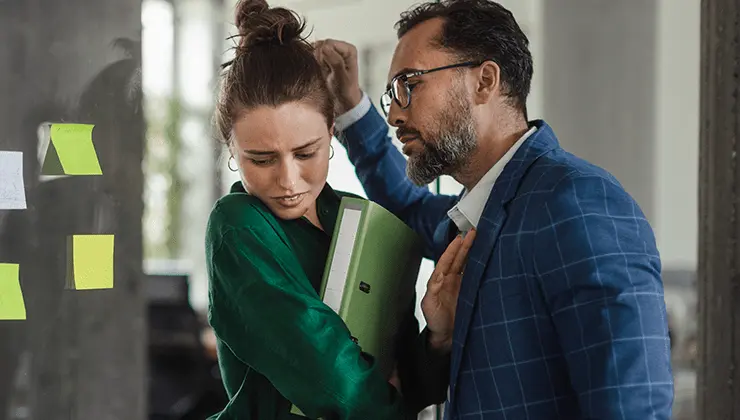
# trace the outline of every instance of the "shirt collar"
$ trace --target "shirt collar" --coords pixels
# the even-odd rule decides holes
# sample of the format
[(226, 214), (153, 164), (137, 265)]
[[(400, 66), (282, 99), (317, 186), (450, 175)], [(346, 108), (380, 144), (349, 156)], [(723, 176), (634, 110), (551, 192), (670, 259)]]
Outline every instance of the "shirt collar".
[(465, 191), (460, 201), (446, 213), (455, 224), (460, 232), (466, 232), (473, 228), (477, 228), (484, 209), (494, 185), (507, 163), (511, 160), (516, 152), (524, 142), (528, 138), (535, 132), (537, 128), (533, 126), (513, 145), (499, 161), (495, 163), (474, 187), (469, 191)]

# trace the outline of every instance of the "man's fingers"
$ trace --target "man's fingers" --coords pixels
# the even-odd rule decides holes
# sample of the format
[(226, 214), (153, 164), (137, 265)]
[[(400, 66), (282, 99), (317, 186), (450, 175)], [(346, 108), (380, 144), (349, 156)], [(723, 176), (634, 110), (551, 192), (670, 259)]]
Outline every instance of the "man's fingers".
[(442, 289), (443, 288), (451, 295), (458, 295), (461, 285), (462, 275), (449, 275), (445, 277), (445, 281), (442, 285)]
[(347, 61), (354, 60), (357, 55), (356, 47), (351, 44), (340, 42), (336, 42), (328, 45), (330, 48), (334, 50)]
[(340, 70), (345, 73), (346, 67), (345, 61), (341, 55), (333, 48), (326, 48), (322, 50), (322, 55), (325, 62), (335, 71)]
[(352, 51), (341, 50), (335, 47), (331, 49), (341, 56), (344, 64), (344, 67), (348, 73), (353, 73), (358, 71), (358, 61), (356, 52), (353, 47)]
[(430, 279), (430, 280), (427, 285), (427, 293), (433, 295), (437, 295), (441, 289), (442, 286), (444, 282), (443, 283), (444, 276), (435, 276)]
[(343, 41), (332, 39), (326, 39), (324, 40), (313, 42), (314, 48), (321, 48), (325, 53), (329, 51), (337, 53), (344, 63), (347, 68), (355, 64), (357, 60), (357, 50), (354, 45)]
[(350, 58), (354, 55), (356, 55), (356, 48), (354, 45), (344, 41), (333, 39), (326, 39), (325, 45), (330, 48), (334, 49), (344, 57)]
[(314, 55), (316, 59), (322, 67), (326, 67), (324, 62), (323, 53), (322, 49), (321, 49), (318, 48), (314, 50)]
[(325, 64), (326, 60), (326, 53), (327, 49), (332, 49), (326, 46), (326, 40), (316, 41), (316, 42), (312, 43), (314, 50), (314, 55), (321, 64)]
[(321, 67), (324, 73), (325, 77), (330, 78), (336, 70), (336, 65), (332, 62), (330, 58), (327, 58), (326, 49), (324, 48), (315, 51), (315, 56)]
[(468, 253), (471, 248), (474, 241), (476, 232), (473, 228), (466, 234), (464, 239), (458, 249), (453, 262), (448, 273), (456, 274), (461, 273), (466, 262)]

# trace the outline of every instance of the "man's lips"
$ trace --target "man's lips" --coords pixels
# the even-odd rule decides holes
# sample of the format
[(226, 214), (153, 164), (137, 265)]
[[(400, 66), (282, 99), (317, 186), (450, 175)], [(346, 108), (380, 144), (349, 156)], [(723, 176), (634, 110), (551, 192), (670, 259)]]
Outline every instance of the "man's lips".
[(410, 155), (413, 149), (413, 146), (418, 138), (414, 137), (413, 138), (409, 137), (401, 140), (402, 144), (403, 144), (402, 151), (406, 156)]

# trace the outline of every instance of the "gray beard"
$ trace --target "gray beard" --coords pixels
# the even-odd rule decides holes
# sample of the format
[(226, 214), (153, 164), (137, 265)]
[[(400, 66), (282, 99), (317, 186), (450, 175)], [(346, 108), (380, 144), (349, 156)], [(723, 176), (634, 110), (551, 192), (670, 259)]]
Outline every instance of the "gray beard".
[(474, 125), (468, 107), (461, 104), (463, 107), (451, 107), (440, 120), (440, 128), (439, 133), (435, 135), (432, 142), (422, 138), (423, 150), (408, 158), (406, 170), (407, 176), (414, 184), (421, 186), (427, 185), (442, 175), (452, 175), (464, 167), (475, 150), (477, 145), (477, 137)]

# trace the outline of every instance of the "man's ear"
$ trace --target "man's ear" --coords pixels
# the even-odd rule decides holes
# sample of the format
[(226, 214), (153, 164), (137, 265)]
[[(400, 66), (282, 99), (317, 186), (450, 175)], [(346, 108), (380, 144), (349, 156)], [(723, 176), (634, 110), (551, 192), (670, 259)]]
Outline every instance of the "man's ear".
[(500, 94), (501, 84), (501, 70), (498, 64), (490, 60), (483, 63), (475, 74), (477, 75), (475, 95), (475, 102), (479, 104), (489, 103), (493, 96)]
[(335, 131), (335, 123), (333, 123), (329, 129), (329, 131), (330, 137), (334, 137)]

